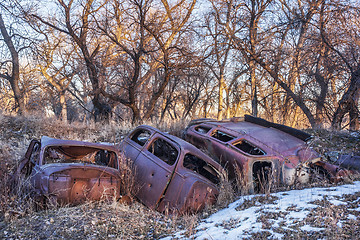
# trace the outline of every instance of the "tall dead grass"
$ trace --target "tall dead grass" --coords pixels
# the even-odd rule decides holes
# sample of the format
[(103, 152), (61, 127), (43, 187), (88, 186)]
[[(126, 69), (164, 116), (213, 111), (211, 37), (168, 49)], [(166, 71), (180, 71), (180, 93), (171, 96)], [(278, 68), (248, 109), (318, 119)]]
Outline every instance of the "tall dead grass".
[[(26, 188), (26, 184), (19, 186), (15, 191), (11, 191), (8, 184), (11, 174), (17, 166), (18, 162), (24, 155), (28, 145), (33, 138), (39, 139), (43, 135), (56, 138), (98, 142), (106, 142), (117, 143), (135, 127), (130, 123), (96, 123), (90, 121), (86, 123), (80, 122), (65, 124), (55, 119), (45, 119), (33, 116), (25, 117), (17, 117), (0, 115), (0, 183), (2, 187), (0, 191), (0, 221), (8, 221), (19, 227), (29, 219), (35, 225), (34, 218), (39, 219), (46, 226), (50, 214), (52, 219), (58, 220), (64, 224), (64, 219), (79, 227), (74, 230), (81, 236), (86, 236), (90, 238), (93, 231), (106, 234), (105, 238), (110, 236), (130, 238), (135, 235), (144, 238), (157, 238), (178, 230), (187, 229), (190, 235), (196, 231), (195, 229), (200, 219), (226, 206), (237, 198), (238, 194), (248, 194), (248, 189), (241, 176), (233, 183), (225, 178), (221, 180), (219, 197), (215, 206), (209, 206), (200, 214), (181, 217), (174, 215), (164, 216), (152, 211), (137, 203), (130, 206), (124, 206), (115, 201), (111, 206), (111, 212), (108, 205), (89, 205), (89, 203), (73, 208), (61, 208), (57, 210), (51, 209), (44, 212), (34, 212), (33, 201), (30, 195), (26, 195), (22, 189)], [(310, 145), (321, 153), (335, 149), (344, 152), (360, 152), (359, 138), (356, 134), (341, 132), (339, 137), (334, 133), (324, 130), (314, 132), (316, 137)], [(179, 137), (188, 123), (185, 121), (166, 121), (161, 123), (151, 122), (144, 123)], [(125, 166), (122, 170), (125, 176), (122, 185), (127, 187), (121, 190), (127, 195), (132, 196), (136, 195), (134, 180), (130, 172), (134, 170), (125, 158), (121, 158)], [(102, 214), (114, 215), (110, 225), (102, 224), (106, 221), (94, 221), (93, 218), (99, 219)], [(72, 236), (65, 228), (62, 236)], [(72, 219), (67, 216), (73, 212), (77, 214)], [(234, 190), (233, 185), (242, 186)], [(85, 225), (93, 226), (85, 230)], [(32, 237), (38, 237), (34, 231)], [(17, 238), (16, 232), (13, 237)], [(84, 225), (79, 225), (82, 221)], [(69, 224), (69, 229), (73, 228)], [(119, 227), (124, 224), (124, 228)], [(80, 219), (89, 219), (84, 221)], [(126, 228), (129, 228), (127, 233)]]

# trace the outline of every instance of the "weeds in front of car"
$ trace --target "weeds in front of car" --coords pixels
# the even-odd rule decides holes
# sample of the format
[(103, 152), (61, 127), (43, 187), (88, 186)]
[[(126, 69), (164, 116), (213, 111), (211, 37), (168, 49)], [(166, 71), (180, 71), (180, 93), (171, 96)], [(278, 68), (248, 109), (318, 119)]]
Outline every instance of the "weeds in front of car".
[(120, 192), (123, 196), (127, 196), (132, 200), (139, 190), (135, 181), (136, 168), (134, 166), (131, 161), (122, 154), (119, 157), (119, 170), (121, 175), (121, 179)]
[[(135, 127), (129, 123), (118, 123), (112, 122), (104, 124), (91, 122), (87, 124), (81, 122), (66, 124), (56, 120), (42, 119), (34, 117), (11, 117), (0, 115), (0, 183), (2, 187), (0, 191), (0, 238), (23, 238), (27, 239), (56, 237), (61, 238), (112, 238), (129, 239), (133, 238), (156, 239), (169, 235), (180, 230), (187, 230), (186, 236), (191, 236), (196, 232), (196, 228), (200, 220), (233, 202), (238, 195), (248, 194), (250, 186), (244, 179), (240, 169), (236, 170), (236, 179), (232, 182), (225, 178), (220, 181), (220, 192), (215, 206), (206, 206), (202, 212), (197, 214), (186, 214), (182, 216), (174, 214), (165, 215), (149, 209), (136, 201), (132, 201), (131, 205), (123, 204), (115, 199), (111, 202), (106, 201), (94, 202), (88, 201), (79, 206), (68, 206), (57, 208), (50, 208), (39, 211), (34, 211), (34, 198), (23, 190), (27, 188), (27, 182), (22, 180), (22, 185), (18, 185), (15, 191), (10, 191), (9, 183), (10, 177), (16, 167), (18, 162), (24, 155), (29, 142), (34, 138), (39, 139), (43, 134), (55, 138), (101, 142), (120, 142), (123, 136), (130, 132)], [(324, 152), (332, 149), (346, 151), (359, 151), (358, 137), (354, 135), (345, 136), (343, 132), (340, 137), (332, 136), (330, 141), (329, 137), (332, 133), (328, 131), (323, 132), (317, 131), (317, 137), (311, 145), (317, 150)], [(133, 169), (126, 159), (121, 157), (120, 162), (120, 170), (124, 175), (121, 191), (132, 198), (138, 190), (133, 188), (134, 184)], [(162, 123), (146, 123), (171, 134), (179, 136), (186, 125), (186, 121), (170, 122)], [(287, 190), (291, 188), (304, 188), (303, 184), (292, 187), (275, 185), (273, 180), (270, 185), (264, 185), (263, 192), (267, 193), (271, 191)], [(333, 218), (333, 212), (324, 212), (324, 217)], [(259, 200), (271, 200), (271, 196), (263, 195)], [(358, 228), (352, 232), (358, 233)]]
[[(0, 183), (2, 187), (0, 191), (0, 238), (20, 238), (31, 239), (56, 237), (61, 238), (108, 238), (129, 239), (133, 238), (156, 239), (173, 233), (181, 229), (195, 227), (197, 216), (184, 218), (176, 214), (165, 215), (149, 209), (137, 202), (134, 198), (138, 189), (135, 188), (133, 167), (127, 159), (120, 156), (120, 170), (123, 175), (121, 194), (129, 197), (132, 204), (116, 199), (109, 202), (105, 195), (103, 200), (96, 202), (86, 201), (82, 204), (77, 206), (64, 205), (60, 206), (56, 204), (52, 207), (48, 205), (36, 210), (37, 203), (29, 191), (26, 179), (18, 179), (17, 184), (12, 190), (9, 185), (10, 179), (20, 160), (24, 155), (32, 138), (39, 139), (43, 135), (55, 138), (99, 142), (106, 142), (117, 143), (134, 128), (130, 123), (120, 124), (112, 122), (104, 124), (91, 122), (87, 124), (79, 122), (64, 124), (60, 121), (33, 117), (14, 117), (0, 115)], [(174, 134), (180, 134), (184, 124), (180, 122), (172, 124), (169, 122), (159, 127)]]

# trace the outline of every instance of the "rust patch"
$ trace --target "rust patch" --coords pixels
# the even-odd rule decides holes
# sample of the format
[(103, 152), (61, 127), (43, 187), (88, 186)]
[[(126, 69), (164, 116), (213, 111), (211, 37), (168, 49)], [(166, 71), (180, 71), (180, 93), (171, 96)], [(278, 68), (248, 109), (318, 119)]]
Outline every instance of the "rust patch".
[(273, 185), (291, 185), (295, 183), (307, 183), (310, 179), (314, 168), (320, 168), (334, 183), (343, 179), (350, 173), (334, 165), (320, 160), (321, 156), (315, 151), (307, 145), (306, 141), (311, 139), (311, 135), (299, 130), (282, 125), (269, 122), (263, 119), (246, 115), (245, 118), (235, 118), (227, 120), (218, 121), (211, 119), (201, 119), (192, 121), (184, 131), (184, 139), (206, 152), (224, 167), (228, 170), (230, 179), (240, 178), (241, 187), (251, 193), (261, 191), (268, 189)]
[(150, 126), (142, 125), (133, 130), (123, 141), (119, 146), (122, 153), (133, 162), (135, 169), (136, 183), (139, 187), (136, 197), (143, 203), (150, 208), (162, 212), (177, 212), (181, 213), (188, 212), (196, 212), (202, 210), (206, 204), (214, 204), (219, 193), (218, 184), (220, 182), (221, 174), (224, 174), (224, 170), (220, 165), (198, 149), (189, 143), (176, 137), (162, 132)]
[(81, 203), (87, 200), (96, 200), (116, 198), (120, 198), (120, 186), (121, 180), (119, 166), (118, 151), (116, 147), (110, 145), (76, 141), (55, 139), (47, 137), (42, 137), (40, 141), (34, 140), (30, 143), (24, 158), (20, 162), (13, 179), (21, 178), (30, 183), (32, 192), (36, 199), (53, 204), (76, 204)]

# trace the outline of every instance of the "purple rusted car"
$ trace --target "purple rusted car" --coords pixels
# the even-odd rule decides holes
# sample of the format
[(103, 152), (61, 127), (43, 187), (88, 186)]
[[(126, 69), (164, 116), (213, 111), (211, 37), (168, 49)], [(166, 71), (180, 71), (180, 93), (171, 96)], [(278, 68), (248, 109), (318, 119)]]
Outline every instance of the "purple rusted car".
[(136, 196), (140, 201), (150, 208), (163, 212), (169, 211), (174, 212), (195, 212), (204, 208), (205, 204), (213, 204), (219, 192), (218, 184), (224, 171), (220, 165), (198, 149), (181, 139), (171, 135), (162, 132), (152, 127), (143, 125), (138, 127), (134, 130), (124, 139), (120, 145), (120, 149), (126, 157), (130, 159), (134, 166), (136, 184), (138, 188)]
[(54, 204), (75, 204), (83, 202), (86, 200), (94, 200), (107, 199), (115, 197), (117, 200), (120, 196), (120, 190), (121, 176), (119, 170), (118, 151), (116, 147), (110, 145), (68, 140), (60, 140), (43, 136), (40, 141), (36, 140), (32, 140), (23, 159), (20, 162), (15, 174), (15, 176), (24, 176), (25, 182), (29, 182), (32, 191), (38, 200)]
[(319, 171), (335, 181), (347, 174), (338, 167), (330, 164), (321, 160), (320, 155), (306, 144), (306, 141), (310, 139), (311, 135), (299, 130), (282, 125), (269, 122), (263, 119), (246, 115), (245, 118), (235, 118), (228, 120), (218, 121), (211, 119), (201, 119), (192, 121), (184, 132), (184, 136), (185, 140), (193, 144), (207, 153), (228, 170), (229, 178), (233, 179), (237, 177), (241, 180), (243, 188), (250, 192), (259, 191), (271, 180), (274, 185), (284, 184), (291, 185), (297, 182), (304, 183), (308, 182), (312, 171)]

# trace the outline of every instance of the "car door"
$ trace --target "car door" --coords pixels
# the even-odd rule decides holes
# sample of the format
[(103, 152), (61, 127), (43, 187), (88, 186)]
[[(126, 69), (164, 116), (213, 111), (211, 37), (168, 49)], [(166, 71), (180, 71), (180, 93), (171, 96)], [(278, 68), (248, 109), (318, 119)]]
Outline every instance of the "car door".
[(160, 134), (155, 133), (151, 140), (139, 154), (135, 162), (136, 181), (138, 185), (139, 189), (137, 194), (137, 198), (150, 208), (155, 209), (160, 201), (163, 197), (170, 182), (179, 157), (180, 149), (176, 144)]
[(220, 129), (217, 128), (211, 131), (208, 138), (206, 141), (207, 145), (207, 149), (215, 156), (217, 157), (217, 161), (222, 165), (228, 168), (230, 164), (233, 164), (234, 159), (229, 158), (228, 153), (227, 155), (228, 147), (228, 142), (229, 142), (236, 138), (236, 137)]
[(142, 150), (148, 139), (151, 137), (152, 133), (149, 129), (143, 128), (140, 128), (136, 129), (131, 133), (129, 137), (127, 137), (121, 145), (121, 150), (127, 158), (131, 160), (131, 161), (135, 161), (139, 154)]

